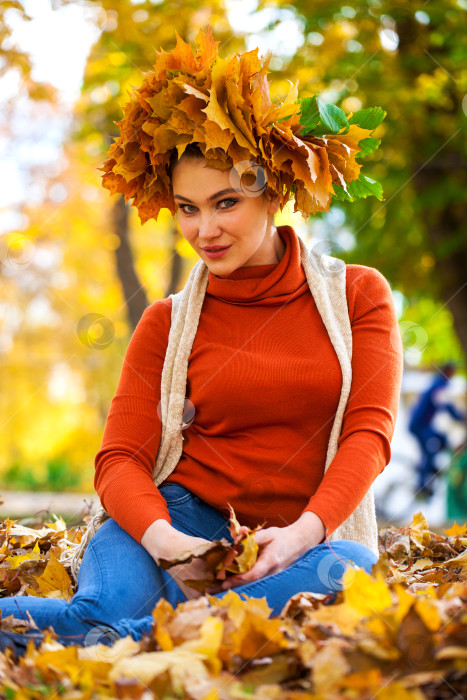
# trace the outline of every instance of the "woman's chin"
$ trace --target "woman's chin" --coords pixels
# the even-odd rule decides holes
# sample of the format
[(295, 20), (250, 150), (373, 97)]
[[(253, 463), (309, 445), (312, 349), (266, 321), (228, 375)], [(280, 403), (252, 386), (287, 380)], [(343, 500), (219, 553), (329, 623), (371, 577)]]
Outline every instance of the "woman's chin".
[(231, 274), (235, 269), (238, 269), (236, 267), (228, 266), (224, 266), (208, 265), (208, 268), (210, 272), (216, 276), (221, 277), (227, 276)]
[(210, 271), (214, 274), (219, 275), (227, 275), (234, 271), (239, 265), (231, 260), (227, 260), (225, 255), (223, 258), (213, 259), (207, 258), (207, 256), (203, 256), (203, 260), (207, 266)]

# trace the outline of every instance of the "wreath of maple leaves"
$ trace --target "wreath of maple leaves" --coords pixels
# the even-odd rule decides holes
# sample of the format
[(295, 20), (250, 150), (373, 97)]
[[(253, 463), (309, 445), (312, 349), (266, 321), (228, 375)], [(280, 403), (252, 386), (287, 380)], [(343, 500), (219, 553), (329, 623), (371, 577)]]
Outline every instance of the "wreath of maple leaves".
[(175, 148), (179, 159), (188, 144), (197, 143), (209, 166), (224, 170), (234, 167), (241, 178), (251, 162), (263, 167), (269, 191), (278, 195), (281, 210), (293, 193), (295, 212), (300, 211), (305, 219), (311, 214), (328, 211), (332, 196), (336, 194), (333, 185), (347, 189), (346, 185), (359, 178), (361, 166), (354, 157), (364, 150), (357, 144), (373, 132), (354, 123), (347, 123), (344, 133), (314, 135), (301, 124), (302, 103), (298, 98), (298, 80), (291, 84), (287, 96), (279, 103), (272, 103), (267, 76), (270, 58), (263, 59), (258, 56), (258, 49), (238, 54), (227, 60), (218, 55), (218, 41), (214, 41), (209, 25), (205, 32), (200, 29), (196, 38), (196, 51), (176, 33), (176, 45), (171, 52), (159, 51), (153, 70), (143, 73), (143, 85), (133, 89), (129, 99), (123, 106), (124, 117), (117, 123), (121, 134), (110, 147), (103, 168), (102, 184), (111, 194), (122, 193), (126, 202), (133, 198), (132, 205), (136, 207), (142, 224), (153, 217), (156, 221), (161, 208), (166, 207), (174, 216), (176, 209), (171, 183), (170, 160)]

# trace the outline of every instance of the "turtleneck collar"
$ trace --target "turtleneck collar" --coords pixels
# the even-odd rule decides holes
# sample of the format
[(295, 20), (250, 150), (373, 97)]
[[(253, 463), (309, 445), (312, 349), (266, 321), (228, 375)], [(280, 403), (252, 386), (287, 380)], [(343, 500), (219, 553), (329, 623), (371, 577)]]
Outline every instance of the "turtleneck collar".
[(283, 225), (277, 227), (278, 233), (286, 247), (283, 257), (278, 263), (258, 265), (238, 268), (228, 275), (220, 277), (209, 271), (206, 293), (228, 303), (248, 305), (254, 304), (267, 305), (278, 305), (292, 300), (310, 290), (300, 258), (300, 248), (297, 234), (291, 226)]

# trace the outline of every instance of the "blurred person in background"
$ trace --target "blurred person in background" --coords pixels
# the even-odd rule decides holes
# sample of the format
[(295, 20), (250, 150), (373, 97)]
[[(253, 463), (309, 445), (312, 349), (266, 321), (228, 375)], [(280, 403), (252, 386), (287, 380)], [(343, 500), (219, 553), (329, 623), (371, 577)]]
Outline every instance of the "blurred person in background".
[(417, 469), (418, 480), (416, 492), (429, 497), (433, 496), (433, 489), (430, 485), (431, 478), (438, 474), (439, 470), (436, 465), (436, 455), (449, 445), (447, 435), (436, 429), (433, 425), (433, 421), (437, 413), (447, 411), (456, 421), (465, 421), (466, 415), (453, 404), (440, 398), (439, 394), (448, 384), (456, 372), (456, 363), (448, 362), (440, 368), (439, 372), (434, 377), (427, 389), (421, 394), (411, 409), (408, 430), (417, 439), (421, 452), (421, 457)]

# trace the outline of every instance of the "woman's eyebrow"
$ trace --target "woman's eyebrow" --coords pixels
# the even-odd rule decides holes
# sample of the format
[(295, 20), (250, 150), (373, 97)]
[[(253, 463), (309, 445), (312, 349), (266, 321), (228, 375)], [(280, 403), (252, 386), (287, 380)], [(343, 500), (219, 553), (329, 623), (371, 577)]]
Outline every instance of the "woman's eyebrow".
[[(242, 189), (231, 188), (227, 188), (225, 189), (220, 191), (214, 194), (207, 198), (207, 201), (211, 201), (215, 199), (220, 196), (230, 193), (234, 192), (238, 193), (242, 193)], [(188, 202), (193, 203), (190, 199), (184, 196), (178, 194), (174, 194), (174, 198), (182, 199)]]

